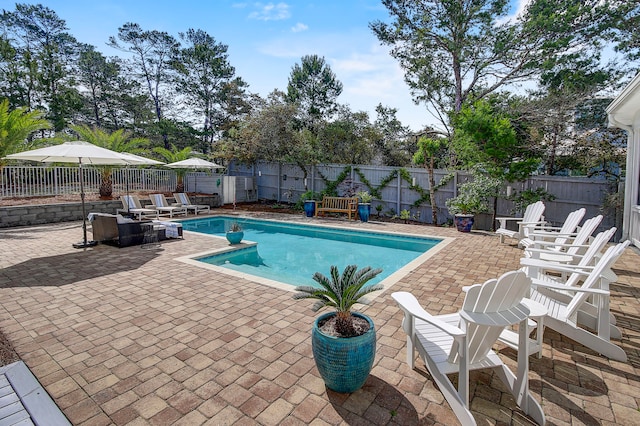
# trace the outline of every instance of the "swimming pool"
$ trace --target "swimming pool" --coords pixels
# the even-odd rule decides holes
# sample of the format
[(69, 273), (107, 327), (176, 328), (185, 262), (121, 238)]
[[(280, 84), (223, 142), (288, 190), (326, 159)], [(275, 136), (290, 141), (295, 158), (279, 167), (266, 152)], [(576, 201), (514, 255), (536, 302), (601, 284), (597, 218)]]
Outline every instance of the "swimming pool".
[(341, 271), (348, 264), (357, 264), (359, 268), (367, 266), (384, 269), (371, 283), (382, 282), (422, 257), (444, 239), (330, 227), (299, 224), (295, 223), (222, 216), (212, 218), (185, 220), (181, 222), (184, 230), (209, 234), (224, 237), (225, 232), (235, 221), (242, 226), (244, 237), (242, 246), (231, 246), (224, 251), (196, 257), (197, 261), (215, 267), (245, 275), (260, 277), (267, 280), (292, 285), (316, 285), (312, 278), (313, 274), (318, 271), (328, 276), (331, 265), (337, 265)]

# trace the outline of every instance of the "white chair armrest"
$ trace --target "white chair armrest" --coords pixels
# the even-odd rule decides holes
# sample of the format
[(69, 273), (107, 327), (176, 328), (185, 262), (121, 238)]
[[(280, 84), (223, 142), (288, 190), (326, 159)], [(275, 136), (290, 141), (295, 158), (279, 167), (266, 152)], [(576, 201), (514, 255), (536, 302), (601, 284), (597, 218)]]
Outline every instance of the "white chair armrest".
[(537, 248), (541, 246), (565, 247), (567, 248), (572, 247), (583, 248), (587, 248), (590, 246), (585, 244), (581, 245), (566, 243), (556, 243), (552, 241), (537, 240), (533, 240), (533, 246)]
[(547, 288), (553, 290), (564, 291), (578, 293), (587, 293), (597, 295), (610, 295), (610, 292), (606, 290), (595, 288), (589, 288), (577, 287), (559, 284), (554, 284), (535, 279), (533, 279), (532, 284), (537, 287)]
[(551, 270), (559, 272), (575, 273), (587, 276), (590, 274), (594, 267), (586, 265), (582, 266), (570, 265), (537, 259), (527, 258), (522, 258), (520, 262), (522, 266), (529, 266), (539, 268), (546, 270)]
[(496, 217), (496, 220), (502, 221), (515, 220), (522, 221), (523, 219), (523, 218), (505, 217)]
[(576, 233), (571, 233), (549, 232), (548, 230), (546, 227), (541, 230), (534, 230), (532, 234), (530, 234), (530, 238), (537, 237), (574, 237), (578, 234)]
[(454, 337), (458, 337), (465, 336), (465, 332), (457, 327), (451, 325), (436, 318), (423, 309), (417, 300), (411, 293), (405, 292), (397, 292), (392, 293), (392, 297), (406, 314), (426, 322), (438, 328), (444, 332)]
[[(582, 258), (584, 256), (577, 254), (570, 254), (565, 252), (545, 249), (540, 249), (532, 247), (528, 247), (524, 250), (531, 254), (537, 253), (540, 254), (546, 254), (565, 257), (572, 259), (572, 262)], [(558, 262), (554, 260), (547, 260), (545, 261)]]

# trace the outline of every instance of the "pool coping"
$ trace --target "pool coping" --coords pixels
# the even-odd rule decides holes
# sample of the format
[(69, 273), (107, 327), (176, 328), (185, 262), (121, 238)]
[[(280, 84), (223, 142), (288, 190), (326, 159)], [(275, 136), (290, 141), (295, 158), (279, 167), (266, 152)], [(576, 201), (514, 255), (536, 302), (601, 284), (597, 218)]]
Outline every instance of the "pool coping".
[[(406, 276), (431, 257), (438, 253), (456, 239), (452, 237), (447, 237), (424, 235), (418, 236), (412, 234), (397, 232), (364, 230), (346, 225), (339, 226), (324, 224), (313, 224), (293, 220), (289, 221), (259, 218), (248, 216), (220, 215), (216, 217), (225, 217), (257, 220), (280, 223), (291, 223), (313, 227), (355, 231), (367, 233), (418, 238), (426, 238), (440, 240), (437, 244), (384, 279), (378, 284), (382, 286), (382, 290), (369, 294), (367, 298), (371, 301), (383, 294), (396, 283)], [(234, 277), (245, 279), (249, 281), (286, 291), (295, 292), (296, 285), (284, 283), (274, 280), (206, 263), (197, 259), (206, 257), (241, 250), (257, 245), (257, 242), (243, 240), (242, 243), (221, 248), (209, 250), (178, 257), (174, 260), (194, 266), (206, 269)], [(225, 237), (193, 231), (184, 230), (183, 232), (192, 233), (211, 238), (226, 240)]]
[(55, 403), (23, 361), (18, 361), (0, 368), (0, 381), (7, 385), (1, 393), (4, 401), (9, 405), (2, 405), (2, 413), (8, 417), (0, 416), (0, 424), (29, 424), (57, 426), (71, 426), (70, 422)]

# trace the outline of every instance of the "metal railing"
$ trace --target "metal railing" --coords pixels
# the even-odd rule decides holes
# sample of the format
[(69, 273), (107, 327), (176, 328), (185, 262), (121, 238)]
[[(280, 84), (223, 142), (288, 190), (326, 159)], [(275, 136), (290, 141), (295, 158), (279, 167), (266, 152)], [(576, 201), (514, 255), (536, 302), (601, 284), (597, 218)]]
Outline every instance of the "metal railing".
[[(0, 197), (26, 197), (53, 196), (80, 193), (79, 167), (15, 166), (6, 166), (0, 170)], [(122, 168), (118, 167), (112, 169), (113, 195), (117, 196), (128, 191), (169, 192), (174, 190), (176, 185), (176, 173), (171, 170), (132, 168)], [(92, 167), (82, 167), (85, 193), (99, 192), (100, 185), (102, 181), (100, 170)]]

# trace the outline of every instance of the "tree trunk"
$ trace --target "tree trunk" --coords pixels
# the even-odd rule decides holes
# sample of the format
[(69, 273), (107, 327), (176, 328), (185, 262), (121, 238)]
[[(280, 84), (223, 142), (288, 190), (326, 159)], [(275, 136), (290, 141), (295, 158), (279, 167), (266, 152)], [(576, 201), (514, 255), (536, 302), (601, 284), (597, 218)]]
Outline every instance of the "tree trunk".
[(491, 230), (494, 231), (495, 231), (495, 226), (497, 214), (497, 212), (498, 196), (494, 197), (493, 209), (491, 226)]
[(182, 176), (178, 176), (177, 179), (176, 187), (175, 191), (178, 193), (184, 193), (185, 191), (184, 179)]
[(112, 198), (113, 190), (113, 186), (111, 176), (107, 176), (109, 177), (103, 177), (99, 188), (99, 194), (100, 198), (107, 199), (108, 199)]

